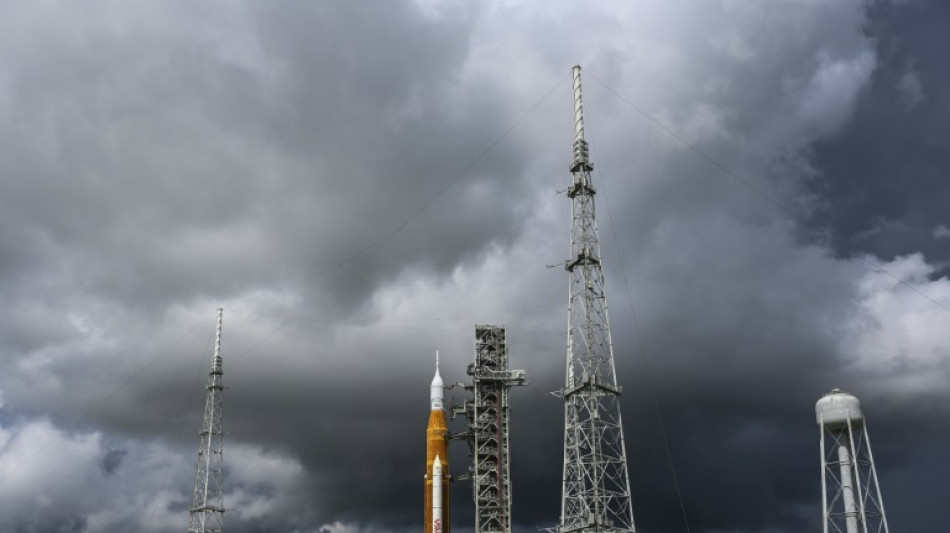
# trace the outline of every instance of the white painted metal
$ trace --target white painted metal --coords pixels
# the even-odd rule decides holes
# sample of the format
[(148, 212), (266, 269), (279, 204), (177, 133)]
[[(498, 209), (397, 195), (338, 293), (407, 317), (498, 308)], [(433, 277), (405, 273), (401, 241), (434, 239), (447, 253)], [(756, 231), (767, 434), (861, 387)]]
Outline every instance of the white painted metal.
[(569, 328), (566, 358), (565, 386), (562, 392), (565, 405), (564, 457), (561, 514), (557, 529), (559, 533), (590, 532), (635, 532), (619, 400), (621, 389), (617, 384), (595, 212), (594, 190), (590, 173), (594, 169), (589, 160), (587, 143), (584, 137), (583, 109), (579, 65), (573, 68), (575, 134), (570, 169), (574, 180), (566, 193), (572, 202), (571, 255), (564, 267), (570, 274), (569, 297)]
[(816, 416), (820, 431), (820, 447), (822, 470), (823, 531), (827, 533), (888, 533), (888, 527), (865, 420), (858, 398), (839, 389), (834, 389), (816, 402)]
[(221, 345), (223, 317), (223, 309), (218, 309), (217, 314), (215, 344), (208, 384), (206, 402), (202, 427), (200, 433), (197, 466), (193, 495), (193, 501), (189, 511), (189, 520), (188, 533), (220, 533), (223, 529), (223, 488), (222, 484), (223, 470), (222, 460), (223, 442), (221, 403), (223, 364)]
[(436, 355), (436, 371), (430, 387), (430, 410), (442, 410), (444, 402), (444, 383), (439, 371), (439, 355), (437, 350)]
[(819, 412), (818, 417), (818, 422), (820, 435), (821, 475), (822, 485), (823, 533), (829, 533), (829, 511), (827, 503), (827, 477), (825, 474), (826, 469), (824, 459), (826, 455), (825, 448), (824, 428), (821, 414)]
[(833, 389), (830, 393), (823, 396), (816, 404), (816, 418), (820, 418), (825, 426), (834, 429), (839, 429), (844, 428), (849, 422), (858, 422), (863, 423), (864, 418), (861, 409), (859, 400), (853, 395), (837, 389)]
[(474, 462), (467, 477), (472, 480), (475, 511), (475, 533), (511, 533), (511, 497), (509, 423), (509, 393), (512, 386), (526, 385), (525, 372), (521, 370), (509, 370), (505, 326), (475, 325), (475, 359), (466, 372), (473, 378), (471, 384), (465, 385), (465, 389), (473, 392), (475, 398), (452, 410), (453, 416), (464, 413), (470, 423), (467, 432), (452, 437), (467, 439)]
[(840, 492), (842, 496), (845, 516), (846, 518), (846, 529), (847, 533), (858, 533), (858, 509), (854, 494), (855, 488), (852, 473), (854, 465), (851, 460), (850, 452), (848, 446), (838, 446), (838, 454), (840, 477)]

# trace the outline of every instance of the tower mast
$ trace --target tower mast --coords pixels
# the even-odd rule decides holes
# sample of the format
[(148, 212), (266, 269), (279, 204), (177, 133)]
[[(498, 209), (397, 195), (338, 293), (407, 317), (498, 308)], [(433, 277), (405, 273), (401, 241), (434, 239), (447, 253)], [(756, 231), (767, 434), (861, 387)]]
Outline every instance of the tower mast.
[(215, 345), (207, 388), (207, 394), (202, 427), (200, 433), (196, 474), (193, 493), (193, 501), (190, 510), (188, 533), (220, 533), (223, 528), (223, 513), (222, 460), (223, 442), (221, 396), (223, 390), (222, 381), (223, 374), (221, 348), (223, 309), (219, 308), (217, 313)]
[(570, 276), (569, 293), (569, 322), (565, 382), (562, 392), (565, 410), (564, 455), (561, 513), (557, 533), (594, 532), (635, 532), (619, 400), (621, 389), (617, 384), (595, 214), (594, 189), (590, 175), (593, 167), (589, 160), (588, 145), (584, 137), (583, 108), (581, 94), (580, 66), (573, 66), (575, 136), (570, 171), (574, 181), (566, 192), (572, 203), (571, 255), (564, 265)]
[(475, 353), (474, 362), (468, 366), (467, 372), (473, 380), (463, 387), (474, 394), (474, 399), (464, 401), (463, 406), (452, 407), (452, 418), (457, 414), (464, 414), (468, 420), (468, 430), (450, 438), (464, 438), (468, 443), (474, 460), (466, 477), (472, 480), (475, 509), (475, 533), (512, 533), (511, 464), (509, 437), (510, 417), (509, 394), (511, 387), (525, 385), (525, 370), (510, 370), (506, 327), (485, 324), (475, 326)]

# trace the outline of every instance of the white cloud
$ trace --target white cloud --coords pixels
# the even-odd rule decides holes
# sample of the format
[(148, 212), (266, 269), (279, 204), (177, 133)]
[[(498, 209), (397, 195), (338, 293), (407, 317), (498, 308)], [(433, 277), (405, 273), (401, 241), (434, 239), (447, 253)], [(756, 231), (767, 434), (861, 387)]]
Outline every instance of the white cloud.
[(860, 279), (861, 301), (859, 312), (848, 324), (849, 335), (843, 346), (852, 361), (857, 375), (864, 374), (868, 380), (865, 385), (877, 392), (907, 398), (937, 395), (944, 398), (949, 394), (946, 384), (950, 378), (950, 329), (945, 327), (950, 313), (950, 280), (944, 277), (932, 281), (928, 277), (936, 270), (919, 253), (881, 264), (880, 270), (871, 269)]
[(55, 428), (47, 420), (0, 427), (0, 479), (0, 529), (15, 531), (19, 525), (31, 524), (42, 529), (49, 519), (53, 521), (65, 518), (82, 517), (103, 502), (94, 492), (77, 490), (78, 487), (97, 482), (100, 477), (95, 465), (101, 448), (102, 436), (99, 432), (67, 434)]
[[(44, 531), (57, 521), (72, 519), (82, 520), (84, 533), (104, 533), (121, 529), (147, 529), (155, 533), (178, 531), (187, 524), (194, 470), (194, 458), (191, 453), (170, 450), (164, 443), (108, 439), (100, 432), (65, 432), (45, 420), (0, 427), (0, 529), (13, 531), (19, 527), (34, 527)], [(229, 517), (237, 523), (268, 517), (285, 518), (296, 503), (302, 490), (302, 467), (294, 459), (232, 441), (228, 446), (224, 464), (228, 475), (224, 498)], [(121, 450), (118, 461), (106, 467), (104, 460), (110, 450)]]
[(843, 58), (832, 58), (822, 57), (816, 71), (803, 87), (792, 89), (796, 94), (793, 98), (799, 101), (797, 114), (804, 120), (805, 124), (813, 127), (818, 135), (822, 135), (838, 131), (850, 117), (853, 110), (853, 105), (859, 92), (867, 83), (876, 65), (876, 56), (872, 50), (866, 49), (854, 56)]

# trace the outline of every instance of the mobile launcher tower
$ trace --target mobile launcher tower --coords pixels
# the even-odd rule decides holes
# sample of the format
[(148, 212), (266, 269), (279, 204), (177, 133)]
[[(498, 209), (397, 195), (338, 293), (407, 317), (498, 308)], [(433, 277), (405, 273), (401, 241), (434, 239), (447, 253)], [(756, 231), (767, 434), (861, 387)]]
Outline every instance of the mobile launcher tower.
[(855, 396), (835, 388), (817, 401), (816, 416), (820, 431), (820, 442), (822, 471), (823, 533), (889, 533), (869, 438), (859, 400)]
[(475, 396), (452, 409), (453, 418), (459, 414), (464, 414), (469, 423), (467, 430), (451, 437), (467, 440), (474, 461), (468, 474), (457, 479), (472, 479), (475, 508), (475, 533), (511, 533), (511, 494), (509, 428), (509, 393), (512, 386), (525, 385), (525, 370), (509, 370), (505, 326), (475, 325), (475, 358), (466, 371), (472, 378), (471, 383), (463, 386)]

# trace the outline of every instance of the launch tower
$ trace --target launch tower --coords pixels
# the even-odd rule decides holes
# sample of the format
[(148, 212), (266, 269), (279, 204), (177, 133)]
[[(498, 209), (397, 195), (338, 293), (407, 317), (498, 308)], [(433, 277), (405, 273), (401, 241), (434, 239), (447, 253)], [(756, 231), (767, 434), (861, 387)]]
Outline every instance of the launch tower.
[(823, 533), (889, 533), (869, 438), (859, 400), (854, 396), (836, 388), (819, 399), (816, 405), (816, 416), (820, 431), (820, 444), (822, 469)]
[(565, 385), (562, 391), (565, 419), (562, 499), (558, 533), (595, 532), (635, 532), (619, 400), (621, 389), (617, 384), (595, 213), (595, 190), (590, 176), (593, 166), (589, 160), (588, 145), (584, 137), (583, 108), (581, 94), (580, 66), (573, 66), (575, 136), (573, 146), (573, 158), (570, 169), (574, 179), (566, 194), (572, 203), (571, 255), (564, 265), (570, 276), (569, 291), (569, 317)]
[(200, 434), (197, 467), (193, 493), (193, 500), (190, 510), (188, 533), (220, 533), (223, 528), (223, 514), (225, 510), (223, 505), (222, 464), (223, 439), (221, 402), (223, 369), (222, 365), (221, 346), (223, 309), (218, 308), (217, 313), (216, 332), (214, 350), (207, 388), (207, 394), (202, 427)]
[(468, 420), (468, 430), (460, 436), (467, 440), (473, 457), (473, 464), (469, 471), (472, 482), (475, 507), (475, 533), (511, 533), (511, 496), (509, 430), (509, 391), (511, 387), (525, 384), (525, 372), (521, 370), (509, 370), (505, 326), (475, 325), (475, 361), (468, 366), (467, 372), (472, 378), (471, 384), (465, 385), (465, 389), (473, 393), (474, 398), (465, 402), (461, 407), (453, 408), (453, 417), (461, 412)]

